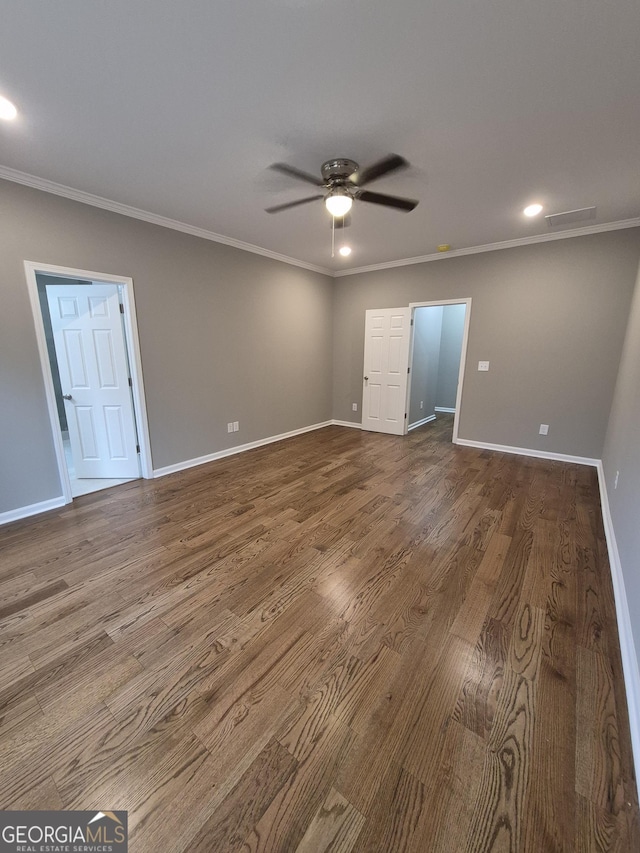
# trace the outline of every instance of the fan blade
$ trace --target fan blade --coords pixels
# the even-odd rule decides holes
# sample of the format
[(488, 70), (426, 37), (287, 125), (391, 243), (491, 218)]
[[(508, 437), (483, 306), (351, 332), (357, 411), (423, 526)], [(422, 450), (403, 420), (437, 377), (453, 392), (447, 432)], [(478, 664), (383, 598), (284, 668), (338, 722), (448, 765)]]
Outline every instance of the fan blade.
[(357, 186), (362, 186), (383, 176), (391, 172), (408, 167), (410, 164), (401, 156), (395, 154), (391, 154), (386, 157), (369, 166), (355, 172), (349, 179), (353, 183)]
[(386, 206), (407, 212), (411, 211), (420, 203), (416, 200), (409, 199), (377, 193), (365, 190), (356, 193), (356, 198), (362, 201)]
[(318, 194), (313, 196), (282, 204), (266, 208), (265, 211), (269, 213), (274, 213), (291, 208), (323, 198), (323, 194)]
[(287, 175), (317, 186), (324, 186), (324, 182), (319, 178), (289, 165), (284, 163), (274, 163), (269, 167), (272, 169), (283, 173)]

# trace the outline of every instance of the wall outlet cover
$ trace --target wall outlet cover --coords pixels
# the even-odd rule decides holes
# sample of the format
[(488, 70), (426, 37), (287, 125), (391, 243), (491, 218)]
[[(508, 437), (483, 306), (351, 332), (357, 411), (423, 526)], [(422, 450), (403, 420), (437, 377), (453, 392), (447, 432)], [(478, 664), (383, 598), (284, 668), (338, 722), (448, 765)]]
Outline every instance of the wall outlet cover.
[(358, 405), (355, 401), (353, 404), (352, 402), (352, 411), (356, 412), (358, 409)]
[(549, 428), (549, 424), (540, 424), (539, 433), (541, 435), (548, 435)]
[(488, 371), (489, 369), (490, 362), (488, 361), (479, 361), (478, 364), (478, 371)]

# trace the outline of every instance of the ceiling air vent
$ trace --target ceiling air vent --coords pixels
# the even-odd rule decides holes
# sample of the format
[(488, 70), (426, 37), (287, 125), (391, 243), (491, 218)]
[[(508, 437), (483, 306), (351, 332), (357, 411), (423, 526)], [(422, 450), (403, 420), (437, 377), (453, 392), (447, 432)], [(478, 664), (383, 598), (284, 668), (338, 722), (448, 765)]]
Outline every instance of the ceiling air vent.
[(545, 215), (545, 219), (550, 227), (555, 227), (567, 225), (572, 223), (595, 219), (596, 217), (596, 207), (594, 206), (555, 214)]

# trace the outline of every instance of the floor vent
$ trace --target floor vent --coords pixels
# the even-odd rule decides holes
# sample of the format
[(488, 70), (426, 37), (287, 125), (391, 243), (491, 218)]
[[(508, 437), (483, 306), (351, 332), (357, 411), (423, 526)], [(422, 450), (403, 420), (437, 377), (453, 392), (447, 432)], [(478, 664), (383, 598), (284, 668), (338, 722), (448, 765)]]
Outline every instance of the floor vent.
[(582, 221), (596, 219), (596, 207), (594, 206), (555, 214), (545, 215), (547, 222), (550, 227), (556, 227)]

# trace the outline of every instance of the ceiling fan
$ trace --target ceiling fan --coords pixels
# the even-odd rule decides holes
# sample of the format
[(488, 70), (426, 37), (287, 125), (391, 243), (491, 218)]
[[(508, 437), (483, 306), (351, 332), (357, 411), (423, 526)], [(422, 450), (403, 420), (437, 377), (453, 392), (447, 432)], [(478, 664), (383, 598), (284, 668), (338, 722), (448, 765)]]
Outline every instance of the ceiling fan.
[(267, 213), (275, 213), (323, 198), (331, 216), (342, 217), (351, 209), (353, 201), (357, 200), (389, 207), (406, 212), (412, 211), (418, 204), (417, 200), (410, 199), (373, 192), (361, 188), (373, 181), (393, 172), (408, 167), (409, 163), (398, 154), (390, 154), (367, 167), (361, 169), (358, 163), (349, 159), (331, 159), (321, 165), (321, 179), (284, 163), (274, 163), (270, 168), (302, 181), (312, 184), (326, 191), (294, 201), (265, 208)]

